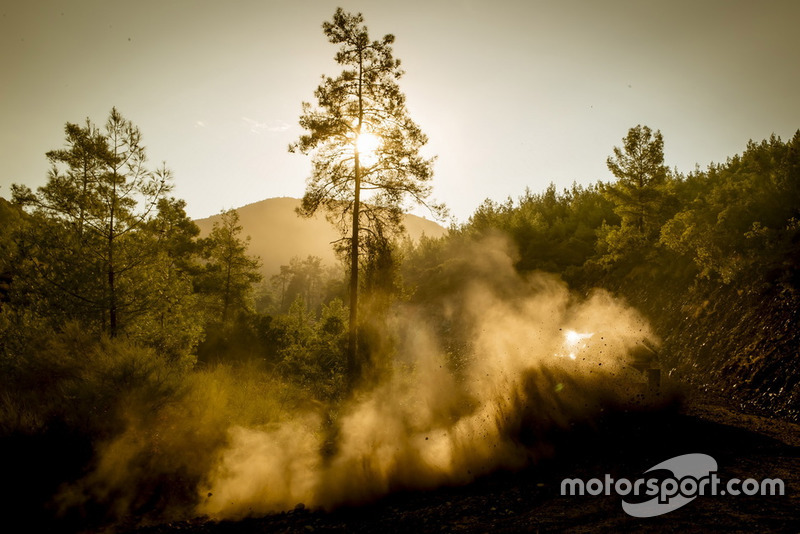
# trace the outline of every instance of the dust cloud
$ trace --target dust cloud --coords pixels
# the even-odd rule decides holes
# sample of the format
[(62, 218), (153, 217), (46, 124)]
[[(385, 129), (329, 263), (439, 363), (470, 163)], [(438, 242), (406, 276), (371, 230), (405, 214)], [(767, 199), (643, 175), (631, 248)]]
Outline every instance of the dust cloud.
[(643, 376), (629, 365), (629, 354), (639, 343), (659, 344), (641, 315), (603, 291), (577, 296), (553, 275), (519, 276), (513, 268), (514, 253), (504, 238), (497, 236), (475, 243), (465, 243), (453, 252), (453, 272), (442, 275), (458, 282), (447, 293), (427, 298), (424, 303), (397, 305), (384, 326), (390, 349), (381, 356), (389, 368), (380, 382), (363, 388), (339, 409), (334, 429), (323, 424), (329, 407), (311, 406), (276, 424), (227, 427), (224, 444), (217, 449), (198, 488), (196, 513), (221, 520), (291, 509), (298, 503), (326, 509), (368, 501), (399, 489), (423, 489), (466, 482), (497, 469), (523, 467), (552, 453), (547, 433), (597, 414), (607, 402), (623, 401), (639, 392)]

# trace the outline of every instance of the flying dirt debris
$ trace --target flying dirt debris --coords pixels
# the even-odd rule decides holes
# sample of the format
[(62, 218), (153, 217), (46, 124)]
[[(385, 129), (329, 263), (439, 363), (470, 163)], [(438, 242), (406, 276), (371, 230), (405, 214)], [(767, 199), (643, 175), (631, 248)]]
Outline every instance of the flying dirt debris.
[[(199, 491), (201, 497), (197, 513), (219, 519), (230, 519), (291, 509), (299, 502), (310, 508), (329, 508), (370, 501), (397, 489), (428, 489), (443, 485), (465, 483), (499, 468), (518, 469), (551, 453), (547, 433), (600, 413), (608, 403), (622, 404), (639, 394), (640, 372), (627, 363), (643, 336), (654, 346), (657, 341), (640, 315), (601, 290), (579, 299), (557, 278), (546, 275), (520, 276), (514, 271), (507, 241), (494, 239), (472, 245), (465, 257), (482, 258), (472, 262), (478, 275), (436, 304), (445, 313), (452, 330), (459, 331), (471, 348), (456, 367), (436, 336), (430, 309), (409, 305), (397, 306), (387, 326), (393, 349), (385, 355), (390, 369), (381, 381), (359, 392), (340, 411), (333, 456), (324, 457), (326, 435), (319, 433), (325, 410), (304, 412), (283, 423), (252, 427), (230, 427), (228, 443)], [(518, 296), (510, 301), (503, 297), (509, 290)]]
[(648, 389), (652, 393), (657, 393), (661, 387), (661, 370), (659, 366), (659, 356), (656, 348), (649, 342), (645, 339), (631, 349), (630, 354), (631, 362), (631, 366), (643, 373), (646, 376)]

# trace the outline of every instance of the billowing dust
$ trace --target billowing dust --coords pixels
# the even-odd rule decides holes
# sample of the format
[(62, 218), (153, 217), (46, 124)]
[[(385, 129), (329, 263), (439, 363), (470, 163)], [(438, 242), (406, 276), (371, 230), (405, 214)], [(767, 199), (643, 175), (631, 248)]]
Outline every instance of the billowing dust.
[[(469, 264), (469, 277), (453, 291), (424, 305), (397, 305), (385, 326), (385, 335), (392, 340), (388, 371), (382, 382), (363, 387), (340, 410), (335, 431), (323, 424), (326, 407), (310, 408), (281, 423), (228, 428), (226, 444), (220, 448), (198, 491), (197, 513), (216, 518), (234, 518), (289, 509), (302, 502), (309, 507), (331, 508), (342, 504), (364, 502), (398, 489), (421, 489), (466, 482), (495, 469), (521, 467), (551, 453), (546, 432), (599, 412), (604, 402), (632, 396), (643, 377), (629, 365), (629, 353), (638, 343), (658, 343), (643, 319), (633, 310), (601, 290), (580, 297), (570, 292), (564, 283), (550, 275), (519, 276), (513, 268), (513, 254), (503, 238), (494, 238), (464, 246), (457, 254)], [(440, 341), (443, 322), (450, 326), (447, 335), (460, 337), (461, 353), (456, 357)]]

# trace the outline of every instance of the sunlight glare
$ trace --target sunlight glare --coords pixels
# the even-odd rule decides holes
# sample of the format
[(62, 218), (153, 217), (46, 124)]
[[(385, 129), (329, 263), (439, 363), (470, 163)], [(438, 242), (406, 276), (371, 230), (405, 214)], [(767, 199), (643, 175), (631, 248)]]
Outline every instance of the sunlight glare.
[(584, 339), (588, 339), (592, 337), (595, 333), (580, 333), (573, 330), (569, 330), (564, 334), (565, 342), (569, 345), (575, 345)]
[(368, 132), (362, 132), (358, 137), (356, 143), (360, 158), (365, 165), (373, 165), (377, 160), (377, 151), (380, 146), (381, 142), (380, 138)]
[(564, 342), (562, 348), (566, 350), (567, 354), (556, 354), (557, 357), (567, 357), (573, 361), (577, 358), (576, 354), (580, 349), (587, 348), (587, 343), (581, 343), (582, 341), (593, 337), (595, 333), (583, 333), (572, 330), (567, 330), (564, 334)]

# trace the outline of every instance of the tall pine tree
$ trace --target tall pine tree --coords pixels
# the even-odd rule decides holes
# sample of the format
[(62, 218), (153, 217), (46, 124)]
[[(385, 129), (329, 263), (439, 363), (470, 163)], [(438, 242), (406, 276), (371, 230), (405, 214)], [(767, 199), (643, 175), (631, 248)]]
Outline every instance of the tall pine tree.
[(352, 380), (358, 372), (358, 322), (359, 256), (364, 254), (362, 231), (384, 236), (389, 230), (401, 228), (401, 218), (407, 200), (427, 206), (436, 214), (443, 214), (444, 207), (428, 203), (433, 160), (419, 154), (427, 138), (409, 115), (398, 81), (404, 73), (392, 52), (393, 35), (385, 35), (382, 40), (371, 41), (361, 14), (349, 14), (338, 8), (331, 21), (323, 23), (323, 30), (330, 43), (340, 46), (334, 59), (344, 68), (337, 77), (325, 77), (315, 92), (317, 106), (303, 103), (300, 125), (309, 132), (290, 146), (290, 150), (313, 155), (311, 176), (299, 212), (309, 217), (321, 209), (327, 212), (328, 218), (340, 227), (349, 258), (350, 272), (350, 310), (348, 372)]

